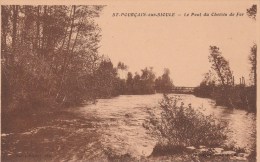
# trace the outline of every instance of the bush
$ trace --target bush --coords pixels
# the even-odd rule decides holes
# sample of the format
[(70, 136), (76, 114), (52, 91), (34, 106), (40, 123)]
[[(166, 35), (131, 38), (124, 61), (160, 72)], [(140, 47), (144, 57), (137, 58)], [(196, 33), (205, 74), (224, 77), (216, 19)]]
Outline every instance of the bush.
[(228, 130), (227, 127), (227, 123), (225, 123), (215, 119), (213, 115), (208, 116), (203, 114), (197, 110), (193, 109), (190, 104), (186, 108), (182, 102), (180, 106), (176, 104), (180, 101), (177, 98), (164, 95), (164, 99), (160, 103), (160, 107), (162, 108), (161, 117), (159, 120), (154, 117), (150, 119), (150, 125), (153, 131), (159, 136), (161, 140), (167, 143), (167, 145), (184, 146), (195, 146), (204, 145), (210, 147), (219, 146), (223, 144), (227, 138), (226, 134)]

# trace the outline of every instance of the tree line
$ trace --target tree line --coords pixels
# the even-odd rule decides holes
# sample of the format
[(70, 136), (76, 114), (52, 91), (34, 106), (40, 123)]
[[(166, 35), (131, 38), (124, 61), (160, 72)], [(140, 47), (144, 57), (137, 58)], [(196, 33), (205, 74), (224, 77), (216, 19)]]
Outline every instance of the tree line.
[(102, 86), (99, 76), (106, 61), (104, 57), (98, 54), (99, 43), (101, 36), (101, 30), (95, 22), (95, 18), (99, 16), (104, 6), (31, 6), (25, 5), (21, 6), (13, 5), (6, 6), (1, 6), (2, 29), (1, 32), (1, 45), (2, 49), (1, 53), (2, 90), (2, 104), (4, 108), (13, 109), (18, 107), (22, 108), (42, 106), (48, 104), (54, 103), (58, 105), (71, 104), (76, 104), (81, 102), (85, 99), (90, 99), (98, 95), (95, 90)]
[(163, 75), (156, 78), (156, 77), (153, 71), (153, 68), (147, 68), (147, 67), (141, 70), (141, 76), (140, 74), (136, 72), (134, 76), (131, 72), (128, 72), (126, 81), (125, 82), (125, 89), (123, 93), (124, 94), (152, 94), (157, 92), (162, 93), (167, 93), (171, 91), (171, 90), (174, 86), (172, 81), (170, 77), (170, 73), (169, 69), (166, 68), (165, 67)]
[(73, 5), (71, 6), (33, 6), (25, 5), (21, 6), (15, 5), (3, 5), (1, 8), (1, 48), (2, 96), (2, 104), (3, 110), (10, 110), (40, 107), (53, 105), (58, 106), (65, 106), (79, 104), (85, 101), (90, 101), (99, 98), (104, 98), (111, 97), (122, 94), (146, 94), (155, 93), (156, 90), (161, 91), (165, 90), (167, 86), (173, 86), (169, 76), (169, 70), (163, 76), (156, 78), (152, 68), (146, 68), (141, 70), (141, 76), (137, 73), (134, 75), (129, 72), (126, 79), (121, 79), (117, 73), (126, 70), (127, 66), (121, 62), (114, 66), (110, 59), (103, 56), (98, 53), (100, 38), (101, 40), (101, 30), (95, 20), (100, 14), (105, 6), (98, 5), (90, 6)]

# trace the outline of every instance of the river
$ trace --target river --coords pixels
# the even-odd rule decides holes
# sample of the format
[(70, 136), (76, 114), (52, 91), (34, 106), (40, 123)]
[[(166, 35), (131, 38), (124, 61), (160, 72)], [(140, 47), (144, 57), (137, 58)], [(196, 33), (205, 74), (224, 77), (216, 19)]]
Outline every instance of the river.
[[(101, 135), (100, 144), (103, 150), (109, 150), (119, 155), (128, 154), (135, 157), (148, 156), (150, 155), (157, 141), (157, 139), (151, 136), (149, 132), (141, 125), (149, 118), (151, 112), (159, 113), (160, 109), (158, 105), (159, 101), (163, 98), (163, 94), (155, 94), (151, 95), (123, 95), (110, 99), (99, 99), (96, 104), (80, 107), (78, 110), (82, 115), (86, 117), (90, 115), (95, 116), (101, 120), (97, 123), (97, 132)], [(229, 109), (225, 107), (215, 106), (215, 102), (210, 99), (196, 97), (193, 95), (180, 94), (182, 95), (172, 94), (170, 96), (179, 96), (186, 106), (191, 103), (193, 108), (197, 109), (206, 114), (214, 114), (219, 119), (228, 121), (231, 132), (228, 135), (230, 143), (232, 140), (235, 146), (245, 148), (248, 150), (254, 145), (256, 129), (256, 118), (255, 114), (245, 112), (247, 111), (236, 109)]]

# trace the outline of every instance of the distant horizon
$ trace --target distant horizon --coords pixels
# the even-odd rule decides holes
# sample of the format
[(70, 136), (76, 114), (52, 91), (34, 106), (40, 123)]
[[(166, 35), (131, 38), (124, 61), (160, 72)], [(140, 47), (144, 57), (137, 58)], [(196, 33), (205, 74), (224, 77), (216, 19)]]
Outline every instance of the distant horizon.
[[(112, 6), (107, 5), (104, 9), (98, 21), (101, 31), (100, 54), (109, 57), (115, 66), (120, 61), (124, 63), (129, 67), (128, 71), (133, 73), (138, 72), (140, 75), (140, 70), (146, 67), (152, 67), (157, 77), (163, 74), (163, 69), (168, 68), (172, 74), (170, 75), (174, 85), (179, 86), (195, 87), (199, 85), (203, 78), (203, 74), (207, 73), (211, 68), (208, 60), (209, 52), (209, 45), (218, 46), (224, 58), (229, 61), (231, 69), (234, 75), (236, 84), (239, 84), (239, 78), (244, 76), (247, 84), (249, 83), (250, 64), (248, 60), (250, 49), (256, 41), (256, 31), (251, 29), (256, 29), (256, 22), (245, 15), (241, 17), (229, 17), (225, 16), (211, 17), (139, 17), (135, 18), (131, 17), (111, 17), (114, 12), (122, 13), (141, 12), (170, 12), (183, 13), (183, 9), (181, 10), (175, 6), (167, 6), (163, 5), (156, 7), (161, 9), (159, 10), (149, 5), (144, 9), (140, 6), (127, 6), (121, 7), (116, 5)], [(205, 8), (199, 8), (198, 3), (190, 2), (186, 4), (187, 12), (211, 12), (213, 11), (217, 13), (244, 11), (246, 15), (246, 9), (252, 7), (246, 1), (243, 5), (237, 6), (223, 2), (212, 6), (210, 2), (205, 2)]]

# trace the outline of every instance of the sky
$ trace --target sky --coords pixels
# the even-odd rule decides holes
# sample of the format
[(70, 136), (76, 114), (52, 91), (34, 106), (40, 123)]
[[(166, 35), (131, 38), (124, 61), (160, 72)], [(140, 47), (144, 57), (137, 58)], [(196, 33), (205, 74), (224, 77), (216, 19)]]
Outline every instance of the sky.
[[(147, 3), (145, 6), (138, 3), (132, 4), (122, 3), (112, 4), (106, 6), (97, 22), (102, 30), (102, 37), (99, 52), (104, 55), (110, 58), (115, 66), (120, 61), (129, 66), (128, 71), (141, 73), (140, 70), (146, 67), (152, 67), (157, 76), (162, 75), (164, 68), (169, 68), (174, 85), (179, 86), (197, 86), (203, 80), (203, 75), (210, 70), (210, 64), (208, 60), (209, 52), (209, 46), (214, 45), (219, 47), (223, 55), (229, 62), (235, 78), (235, 82), (238, 83), (240, 77), (244, 76), (248, 84), (250, 65), (248, 59), (250, 48), (256, 40), (256, 35), (257, 23), (246, 15), (246, 9), (251, 7), (252, 2), (244, 1), (238, 1), (238, 3), (226, 3), (225, 1), (215, 2), (210, 1), (202, 3), (197, 3), (200, 1), (182, 1), (184, 2), (174, 3), (169, 2), (165, 3)], [(149, 13), (168, 12), (182, 15), (183, 16), (165, 17), (112, 17), (113, 13), (133, 13)], [(183, 13), (205, 13), (203, 12), (212, 13), (243, 13), (244, 16), (235, 17), (223, 16), (196, 17), (192, 16), (185, 17)]]

